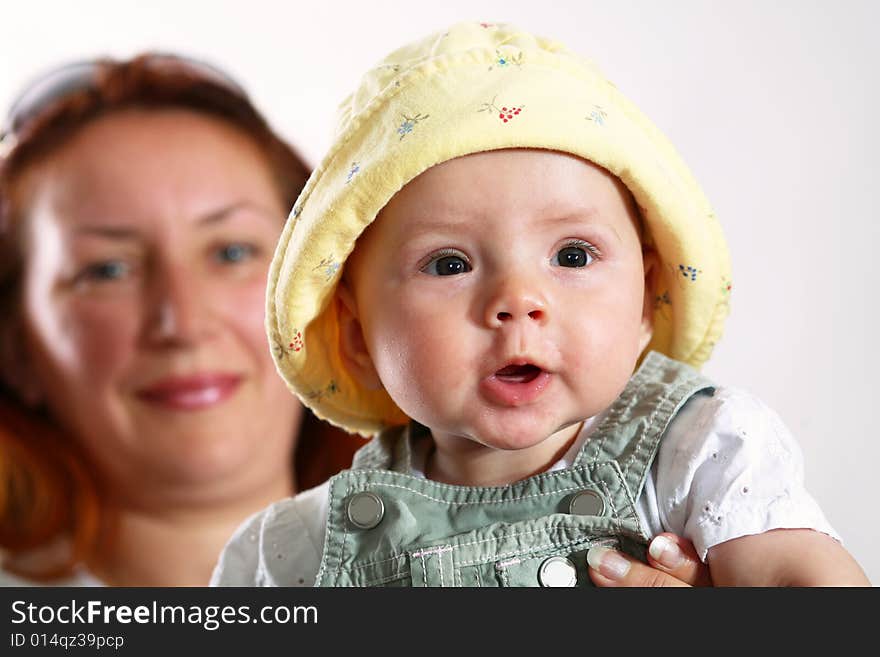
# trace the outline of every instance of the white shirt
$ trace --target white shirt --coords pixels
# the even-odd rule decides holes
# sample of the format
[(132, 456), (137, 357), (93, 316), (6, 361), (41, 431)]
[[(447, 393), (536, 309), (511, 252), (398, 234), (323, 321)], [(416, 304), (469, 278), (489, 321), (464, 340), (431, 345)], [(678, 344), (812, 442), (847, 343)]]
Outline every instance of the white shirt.
[[(818, 530), (840, 540), (805, 487), (802, 454), (792, 435), (774, 412), (752, 395), (736, 389), (717, 387), (714, 396), (696, 395), (684, 406), (668, 426), (637, 503), (638, 518), (650, 537), (665, 531), (690, 539), (704, 562), (709, 548), (731, 539), (783, 528), (806, 528)], [(248, 518), (230, 539), (212, 575), (212, 586), (311, 586), (315, 582), (323, 549), (330, 488), (327, 483), (272, 505)], [(550, 471), (568, 467), (599, 422), (599, 417), (586, 421), (574, 445)]]

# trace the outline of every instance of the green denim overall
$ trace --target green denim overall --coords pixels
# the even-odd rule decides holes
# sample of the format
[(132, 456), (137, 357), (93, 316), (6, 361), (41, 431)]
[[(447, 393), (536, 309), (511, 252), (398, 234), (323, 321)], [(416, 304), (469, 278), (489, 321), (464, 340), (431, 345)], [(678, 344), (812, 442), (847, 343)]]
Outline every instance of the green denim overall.
[(651, 351), (581, 449), (571, 468), (543, 473), (509, 485), (496, 487), (465, 487), (435, 482), (410, 474), (414, 441), (429, 438), (427, 429), (415, 423), (383, 432), (356, 454), (352, 468), (331, 479), (327, 531), (316, 586), (493, 586), (592, 585), (587, 575), (586, 553), (592, 545), (615, 547), (644, 561), (648, 536), (637, 516), (635, 505), (665, 429), (681, 407), (695, 394), (713, 394), (713, 384), (685, 365)]

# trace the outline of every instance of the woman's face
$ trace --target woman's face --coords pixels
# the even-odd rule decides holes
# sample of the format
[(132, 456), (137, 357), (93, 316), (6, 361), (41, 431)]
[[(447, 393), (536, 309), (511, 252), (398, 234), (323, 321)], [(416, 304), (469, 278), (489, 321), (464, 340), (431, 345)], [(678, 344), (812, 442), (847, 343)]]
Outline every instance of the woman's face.
[(301, 407), (276, 374), (264, 333), (264, 302), (267, 271), (285, 214), (267, 159), (251, 138), (219, 119), (184, 110), (129, 110), (105, 116), (85, 127), (56, 152), (26, 173), (22, 181), (29, 202), (24, 231), (24, 269), (21, 324), (25, 345), (24, 386), (35, 390), (60, 424), (81, 442), (117, 494), (156, 500), (161, 491), (213, 500), (290, 476), (290, 456)]

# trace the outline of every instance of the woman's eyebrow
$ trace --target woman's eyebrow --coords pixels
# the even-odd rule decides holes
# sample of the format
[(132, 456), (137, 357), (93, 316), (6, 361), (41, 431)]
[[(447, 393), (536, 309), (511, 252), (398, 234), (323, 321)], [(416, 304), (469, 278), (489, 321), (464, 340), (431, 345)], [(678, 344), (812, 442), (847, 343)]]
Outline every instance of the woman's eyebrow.
[(102, 237), (102, 238), (119, 240), (134, 239), (139, 238), (140, 234), (136, 227), (125, 226), (103, 225), (87, 225), (85, 226), (79, 226), (74, 229), (74, 233), (78, 236), (82, 235)]
[[(219, 223), (240, 211), (245, 210), (252, 211), (255, 215), (261, 216), (274, 223), (280, 221), (279, 217), (268, 209), (249, 201), (240, 201), (221, 207), (202, 216), (195, 221), (200, 226), (213, 225)], [(137, 226), (115, 225), (96, 225), (77, 226), (74, 231), (77, 236), (94, 236), (107, 239), (122, 240), (137, 239), (142, 235)]]
[(250, 201), (242, 200), (222, 207), (206, 214), (197, 220), (198, 226), (212, 225), (221, 222), (237, 212), (244, 210), (252, 211), (256, 214), (270, 220), (274, 223), (280, 220), (277, 214), (264, 207)]

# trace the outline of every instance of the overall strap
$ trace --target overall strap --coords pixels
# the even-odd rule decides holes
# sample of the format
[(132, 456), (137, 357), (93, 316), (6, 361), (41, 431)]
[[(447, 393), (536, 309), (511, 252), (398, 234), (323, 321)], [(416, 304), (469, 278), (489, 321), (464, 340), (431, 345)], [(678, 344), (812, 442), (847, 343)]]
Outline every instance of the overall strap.
[(631, 378), (621, 394), (609, 409), (604, 419), (585, 443), (575, 461), (575, 467), (592, 462), (615, 461), (620, 468), (627, 486), (635, 499), (639, 496), (665, 430), (682, 406), (695, 394), (714, 394), (714, 384), (689, 366), (652, 351), (645, 358), (641, 366)]

